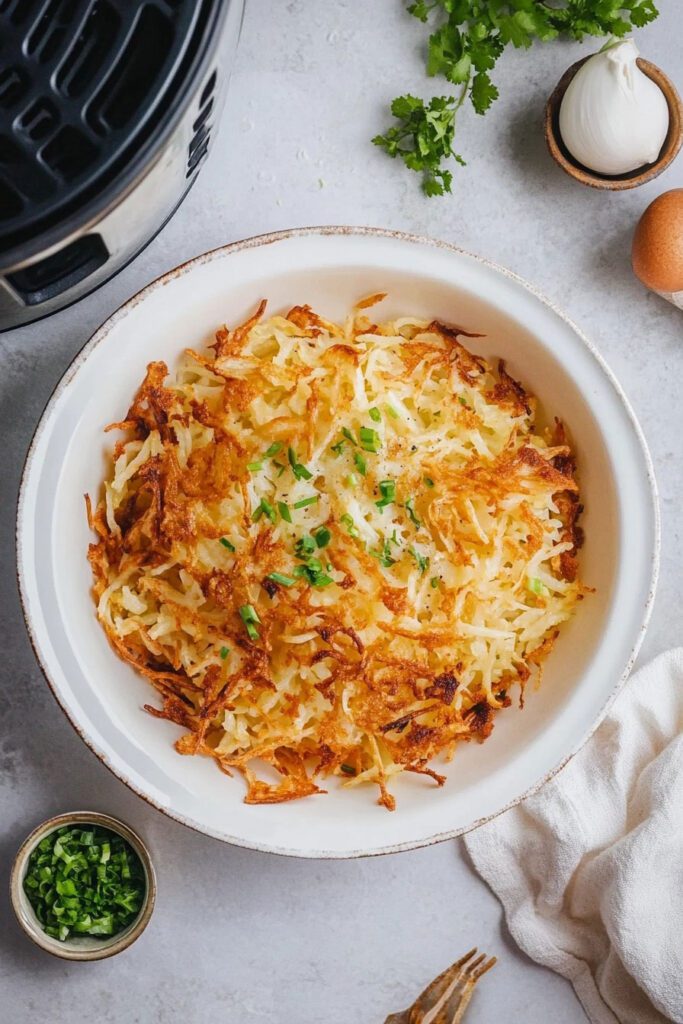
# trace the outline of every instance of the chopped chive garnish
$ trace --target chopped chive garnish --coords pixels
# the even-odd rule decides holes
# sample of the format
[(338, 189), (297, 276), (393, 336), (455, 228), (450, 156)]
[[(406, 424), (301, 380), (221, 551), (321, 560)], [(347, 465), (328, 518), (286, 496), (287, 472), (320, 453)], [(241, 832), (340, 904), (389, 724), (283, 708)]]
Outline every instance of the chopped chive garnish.
[(235, 553), (236, 548), (227, 538), (223, 537), (219, 541), (221, 545), (228, 549), (228, 550)]
[(295, 552), (297, 557), (305, 559), (315, 551), (317, 546), (313, 537), (305, 535), (295, 543)]
[(345, 447), (345, 441), (342, 440), (331, 446), (331, 451), (333, 451), (338, 458), (342, 454)]
[(319, 495), (315, 495), (300, 500), (292, 505), (294, 509), (299, 509), (315, 504), (319, 501)]
[(355, 439), (353, 434), (348, 428), (344, 427), (341, 432), (345, 438), (355, 445), (358, 443)]
[(381, 422), (381, 415), (380, 410), (376, 407), (371, 407), (369, 410), (369, 415), (371, 419), (375, 422)]
[(321, 526), (313, 532), (313, 534), (316, 544), (319, 549), (326, 547), (329, 543), (331, 539), (331, 534), (329, 529), (325, 526)]
[(437, 577), (432, 577), (430, 581), (430, 586), (431, 584), (432, 589), (437, 589), (439, 584), (439, 578)]
[(392, 418), (397, 419), (399, 414), (392, 406), (387, 404), (385, 408), (387, 412)]
[(281, 442), (273, 442), (265, 452), (263, 456), (265, 458), (271, 458), (278, 454), (282, 449), (283, 446)]
[(343, 763), (340, 767), (342, 772), (346, 774), (355, 776), (356, 772), (354, 768), (349, 764)]
[(370, 551), (370, 555), (378, 560), (382, 566), (387, 568), (395, 564), (396, 560), (391, 555), (391, 551), (389, 541), (385, 540), (382, 550), (378, 552)]
[(247, 464), (247, 469), (251, 472), (256, 472), (260, 471), (263, 467), (263, 461), (255, 461)]
[(262, 499), (252, 514), (252, 521), (257, 522), (264, 513), (271, 522), (276, 522), (276, 515), (274, 507), (265, 499)]
[(365, 450), (376, 454), (380, 451), (381, 445), (381, 441), (379, 435), (374, 429), (365, 427), (364, 426), (360, 428), (359, 434), (361, 447)]
[(390, 538), (388, 540), (396, 546), (399, 546), (399, 540), (398, 538), (396, 529), (394, 529)]
[(459, 394), (458, 399), (459, 402), (462, 406), (467, 407), (468, 405), (467, 401), (465, 397)]
[(230, 652), (230, 651), (229, 647), (223, 646), (220, 650), (220, 656), (222, 660), (225, 660)]
[(435, 485), (433, 479), (427, 476), (423, 477), (425, 485), (429, 488), (433, 488)]
[[(334, 583), (333, 579), (323, 571), (322, 564), (318, 558), (308, 557), (303, 565), (298, 565), (294, 571), (295, 575), (307, 579), (309, 583), (313, 586), (321, 588)], [(328, 569), (332, 567), (328, 565)]]
[(414, 558), (422, 575), (429, 566), (429, 558), (424, 556), (413, 547), (408, 548), (410, 553)]
[(354, 462), (356, 467), (361, 475), (365, 476), (367, 472), (367, 466), (366, 462), (364, 458), (360, 452), (354, 452)]
[(296, 581), (294, 578), (278, 572), (272, 572), (265, 577), (275, 583), (280, 584), (286, 587), (290, 587), (295, 585)]
[(546, 588), (542, 582), (538, 577), (528, 579), (527, 585), (529, 590), (533, 593), (537, 595), (542, 595), (546, 592)]
[(345, 482), (348, 486), (353, 488), (357, 487), (359, 481), (357, 476), (353, 472), (345, 477)]
[(345, 525), (350, 536), (356, 538), (359, 536), (359, 532), (352, 517), (349, 513), (345, 513), (340, 517), (340, 521)]
[(411, 497), (406, 501), (405, 506), (406, 510), (408, 513), (409, 517), (416, 528), (420, 528), (422, 524), (421, 520), (417, 516), (414, 509), (414, 499)]
[(63, 941), (72, 935), (110, 936), (119, 933), (131, 923), (139, 913), (146, 889), (144, 870), (137, 854), (123, 837), (111, 831), (92, 824), (65, 825), (46, 836), (30, 854), (23, 888), (45, 934)]
[(251, 604), (247, 604), (239, 607), (239, 613), (245, 626), (250, 639), (255, 640), (259, 639), (259, 633), (255, 624), (260, 622), (259, 616)]
[(393, 503), (395, 499), (396, 487), (395, 481), (391, 480), (384, 480), (379, 482), (379, 488), (381, 496), (381, 499), (375, 502), (376, 506), (381, 509), (389, 504)]
[(278, 504), (278, 510), (282, 519), (286, 522), (292, 523), (291, 513), (288, 506), (285, 502), (279, 501)]
[(312, 473), (302, 464), (298, 462), (296, 454), (293, 448), (289, 446), (288, 451), (288, 460), (294, 475), (297, 480), (303, 479), (309, 481), (312, 477)]
[(277, 461), (273, 461), (273, 465), (277, 467), (278, 471), (277, 474), (278, 478), (283, 474), (287, 466)]

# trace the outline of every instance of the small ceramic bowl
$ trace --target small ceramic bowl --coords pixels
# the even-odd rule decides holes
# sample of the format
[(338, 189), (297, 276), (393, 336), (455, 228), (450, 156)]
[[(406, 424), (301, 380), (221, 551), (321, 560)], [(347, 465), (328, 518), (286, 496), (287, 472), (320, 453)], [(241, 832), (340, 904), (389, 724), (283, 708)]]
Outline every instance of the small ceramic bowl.
[[(15, 858), (10, 879), (10, 894), (14, 912), (21, 926), (34, 943), (51, 954), (67, 960), (92, 961), (110, 957), (129, 947), (141, 934), (149, 922), (154, 906), (156, 894), (156, 878), (149, 852), (140, 837), (124, 823), (108, 815), (97, 812), (82, 811), (63, 814), (48, 819), (31, 832), (22, 844)], [(118, 834), (130, 844), (139, 857), (145, 874), (146, 892), (143, 904), (137, 917), (127, 928), (112, 936), (100, 937), (83, 935), (71, 937), (61, 941), (45, 933), (26, 895), (23, 884), (31, 853), (43, 839), (58, 828), (77, 824), (95, 824)]]
[(669, 110), (669, 130), (657, 161), (620, 176), (607, 176), (591, 170), (574, 160), (562, 141), (559, 129), (559, 117), (560, 107), (566, 91), (577, 72), (590, 57), (586, 57), (573, 65), (566, 71), (548, 101), (545, 113), (545, 136), (550, 153), (558, 165), (569, 175), (581, 184), (598, 189), (619, 191), (635, 188), (655, 178), (669, 166), (678, 154), (683, 144), (683, 108), (676, 88), (660, 68), (640, 57), (637, 62), (640, 70), (658, 85), (665, 97)]

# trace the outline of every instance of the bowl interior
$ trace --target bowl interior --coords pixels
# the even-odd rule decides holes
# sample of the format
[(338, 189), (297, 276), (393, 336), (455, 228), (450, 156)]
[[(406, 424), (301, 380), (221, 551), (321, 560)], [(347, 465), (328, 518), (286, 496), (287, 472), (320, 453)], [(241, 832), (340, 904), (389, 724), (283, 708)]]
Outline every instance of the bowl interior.
[[(44, 949), (64, 959), (97, 959), (111, 951), (117, 952), (127, 947), (141, 931), (140, 924), (150, 916), (149, 904), (154, 898), (154, 881), (151, 876), (152, 869), (147, 852), (137, 836), (127, 827), (105, 814), (78, 812), (50, 819), (34, 830), (21, 847), (13, 871), (11, 884), (13, 905), (20, 923), (26, 932)], [(139, 857), (144, 871), (146, 888), (143, 902), (138, 914), (125, 928), (111, 936), (71, 935), (64, 941), (49, 935), (44, 931), (27, 895), (23, 884), (27, 874), (31, 854), (42, 840), (62, 826), (95, 824), (115, 832), (128, 841)]]
[[(635, 423), (613, 381), (573, 327), (514, 277), (463, 253), (415, 240), (373, 233), (330, 233), (312, 231), (211, 253), (141, 293), (108, 322), (68, 372), (45, 415), (27, 465), (20, 502), (18, 548), (22, 594), (35, 647), (57, 697), (85, 739), (117, 774), (158, 807), (211, 835), (252, 847), (309, 856), (344, 856), (409, 847), (464, 830), (519, 798), (577, 749), (608, 704), (638, 644), (651, 595), (657, 530), (648, 459)], [(372, 787), (344, 790), (330, 779), (327, 795), (274, 806), (245, 806), (242, 780), (225, 778), (208, 759), (178, 756), (173, 747), (178, 727), (146, 715), (141, 705), (154, 701), (154, 691), (112, 652), (95, 618), (86, 552), (90, 539), (82, 495), (98, 495), (112, 438), (101, 430), (123, 416), (150, 360), (165, 359), (172, 367), (184, 346), (202, 347), (219, 324), (240, 322), (266, 296), (271, 313), (305, 302), (329, 317), (342, 317), (356, 300), (375, 291), (389, 292), (377, 316), (410, 312), (455, 323), (486, 335), (470, 344), (486, 356), (505, 358), (509, 371), (539, 397), (543, 419), (561, 418), (567, 425), (579, 456), (579, 475), (585, 507), (582, 576), (595, 590), (565, 629), (546, 667), (542, 688), (528, 694), (524, 712), (514, 707), (499, 715), (493, 735), (484, 745), (463, 745), (446, 771), (450, 781), (441, 791), (417, 775), (400, 780), (395, 789), (399, 809), (392, 815), (377, 806)]]

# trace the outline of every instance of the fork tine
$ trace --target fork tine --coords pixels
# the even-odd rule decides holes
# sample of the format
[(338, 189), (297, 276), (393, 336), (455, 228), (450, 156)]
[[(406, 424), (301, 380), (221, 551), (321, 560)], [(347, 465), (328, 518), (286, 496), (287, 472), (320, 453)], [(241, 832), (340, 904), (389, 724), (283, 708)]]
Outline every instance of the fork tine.
[[(435, 978), (423, 991), (409, 1010), (408, 1024), (429, 1024), (430, 1018), (425, 1017), (429, 1010), (440, 1006), (451, 994), (455, 985), (471, 959), (477, 952), (476, 946)], [(435, 1006), (431, 1005), (432, 1000), (436, 1000)]]
[(460, 1024), (464, 1016), (465, 1012), (474, 992), (474, 989), (479, 979), (494, 966), (497, 961), (496, 957), (491, 957), (487, 962), (480, 966), (481, 961), (485, 959), (485, 955), (477, 960), (477, 967), (473, 964), (468, 966), (466, 973), (467, 976), (461, 991), (459, 1002), (454, 1008), (455, 1012), (451, 1020), (451, 1024)]

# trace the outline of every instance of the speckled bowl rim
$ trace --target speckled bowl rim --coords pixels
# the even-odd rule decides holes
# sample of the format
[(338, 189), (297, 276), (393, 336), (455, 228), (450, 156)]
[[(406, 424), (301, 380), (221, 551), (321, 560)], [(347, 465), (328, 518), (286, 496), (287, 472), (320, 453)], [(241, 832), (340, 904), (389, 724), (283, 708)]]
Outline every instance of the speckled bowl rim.
[[(520, 276), (493, 261), (447, 242), (403, 231), (369, 226), (330, 225), (293, 228), (253, 236), (212, 249), (185, 262), (159, 276), (131, 297), (106, 319), (77, 354), (55, 387), (41, 415), (28, 450), (22, 473), (17, 503), (16, 536), (17, 580), (23, 616), (34, 654), (52, 694), (77, 734), (101, 762), (134, 793), (168, 817), (202, 835), (243, 848), (300, 859), (353, 859), (398, 853), (426, 847), (461, 836), (496, 818), (537, 792), (566, 766), (597, 730), (628, 677), (638, 654), (651, 617), (659, 574), (661, 543), (661, 522), (655, 473), (647, 443), (634, 411), (620, 384), (598, 350), (577, 325), (540, 291)], [(343, 853), (327, 850), (308, 850), (304, 853), (208, 830), (150, 797), (119, 769), (111, 764), (107, 756), (82, 730), (61, 698), (40, 655), (38, 645), (27, 610), (27, 596), (24, 589), (21, 547), (24, 493), (33, 457), (43, 430), (48, 424), (50, 411), (92, 350), (104, 341), (116, 323), (152, 293), (176, 277), (190, 272), (196, 267), (231, 254), (290, 239), (317, 236), (350, 236), (393, 239), (430, 247), (465, 257), (500, 274), (525, 289), (566, 324), (590, 353), (616, 393), (631, 424), (640, 449), (648, 482), (653, 524), (652, 566), (647, 599), (643, 609), (640, 626), (624, 668), (589, 730), (567, 755), (535, 784), (492, 814), (479, 818), (465, 827), (451, 828), (425, 839), (413, 840)]]
[[(78, 811), (62, 813), (47, 819), (33, 829), (20, 845), (14, 860), (10, 876), (10, 899), (16, 919), (27, 936), (40, 948), (58, 958), (71, 961), (97, 961), (116, 955), (131, 946), (146, 929), (155, 906), (157, 885), (154, 867), (148, 848), (139, 835), (129, 826), (115, 817), (96, 811)], [(73, 824), (92, 824), (100, 826), (118, 834), (130, 844), (140, 859), (145, 873), (146, 891), (144, 903), (134, 923), (126, 930), (109, 938), (102, 939), (99, 945), (88, 948), (72, 944), (68, 941), (60, 942), (45, 934), (37, 920), (29, 916), (22, 905), (22, 886), (29, 857), (40, 841), (60, 827)]]

